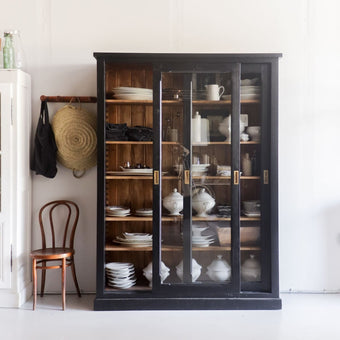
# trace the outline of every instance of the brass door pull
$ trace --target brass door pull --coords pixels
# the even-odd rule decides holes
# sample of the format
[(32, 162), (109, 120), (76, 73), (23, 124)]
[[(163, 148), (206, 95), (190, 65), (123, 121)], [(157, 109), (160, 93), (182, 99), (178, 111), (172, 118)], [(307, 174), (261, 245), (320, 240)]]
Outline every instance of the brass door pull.
[(190, 170), (185, 170), (184, 173), (184, 184), (188, 184), (186, 185), (190, 184)]
[(264, 184), (269, 184), (269, 170), (264, 170), (263, 173), (263, 180)]
[(154, 185), (159, 185), (159, 172), (160, 171), (156, 170), (154, 172)]
[(239, 185), (239, 172), (240, 171), (236, 170), (234, 172), (234, 185)]

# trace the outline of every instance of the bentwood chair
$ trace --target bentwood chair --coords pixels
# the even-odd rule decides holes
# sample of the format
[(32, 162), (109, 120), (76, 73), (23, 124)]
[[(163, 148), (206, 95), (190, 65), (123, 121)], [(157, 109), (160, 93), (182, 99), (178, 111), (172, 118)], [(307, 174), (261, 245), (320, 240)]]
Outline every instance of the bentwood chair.
[[(40, 297), (44, 295), (46, 272), (49, 269), (57, 269), (61, 268), (62, 298), (62, 309), (65, 310), (66, 290), (65, 286), (66, 282), (66, 267), (71, 267), (74, 282), (79, 297), (81, 297), (79, 286), (77, 280), (74, 259), (75, 250), (74, 249), (74, 241), (75, 233), (79, 217), (79, 209), (76, 203), (66, 200), (56, 200), (46, 204), (39, 210), (39, 221), (42, 238), (42, 248), (31, 252), (33, 281), (33, 310), (35, 310), (37, 293), (37, 269), (42, 270), (41, 283), (41, 288)], [(57, 239), (59, 234), (62, 239), (62, 243), (58, 247)], [(45, 234), (45, 229), (50, 232)], [(58, 224), (58, 228), (54, 227)], [(51, 245), (48, 248), (47, 244)]]

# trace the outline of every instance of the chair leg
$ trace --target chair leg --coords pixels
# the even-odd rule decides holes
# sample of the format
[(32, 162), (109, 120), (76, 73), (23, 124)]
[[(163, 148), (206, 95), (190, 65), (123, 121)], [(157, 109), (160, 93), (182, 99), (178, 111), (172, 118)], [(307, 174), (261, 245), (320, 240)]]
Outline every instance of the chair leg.
[[(44, 294), (45, 282), (46, 274), (46, 270), (44, 269), (42, 269), (41, 284), (41, 290), (40, 295), (42, 298)], [(46, 267), (46, 261), (43, 261), (42, 264), (43, 267)]]
[(36, 306), (37, 288), (37, 280), (36, 263), (36, 259), (33, 259), (32, 264), (32, 270), (33, 288), (33, 310), (35, 310)]
[(73, 278), (77, 291), (79, 297), (81, 297), (80, 289), (78, 283), (76, 275), (75, 265), (74, 263), (74, 259), (72, 256), (71, 261), (71, 266)]
[(62, 261), (62, 309), (65, 310), (66, 294), (66, 277), (65, 273), (66, 269), (66, 258), (63, 258)]

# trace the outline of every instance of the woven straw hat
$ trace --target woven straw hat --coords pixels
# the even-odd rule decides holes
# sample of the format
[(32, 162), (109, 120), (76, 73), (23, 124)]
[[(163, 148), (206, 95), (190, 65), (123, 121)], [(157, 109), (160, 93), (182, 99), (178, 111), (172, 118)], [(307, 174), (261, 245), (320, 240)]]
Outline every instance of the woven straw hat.
[[(65, 105), (64, 107), (57, 111), (53, 117), (51, 125), (55, 136), (55, 139), (58, 150), (57, 155), (57, 160), (64, 166), (73, 170), (74, 177), (80, 177), (84, 174), (86, 170), (96, 165), (97, 159), (97, 147), (96, 124), (96, 116), (72, 105)], [(83, 171), (81, 175), (76, 174), (77, 171)]]

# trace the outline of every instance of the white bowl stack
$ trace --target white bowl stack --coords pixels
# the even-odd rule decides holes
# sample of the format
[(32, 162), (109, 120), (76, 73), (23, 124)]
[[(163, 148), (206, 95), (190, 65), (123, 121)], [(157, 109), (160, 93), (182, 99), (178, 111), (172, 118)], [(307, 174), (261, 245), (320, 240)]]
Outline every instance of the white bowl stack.
[(109, 287), (123, 289), (127, 289), (133, 286), (136, 282), (134, 265), (132, 263), (114, 262), (110, 262), (105, 265), (105, 270), (106, 274), (107, 284)]
[(241, 101), (242, 99), (244, 100), (259, 99), (261, 91), (261, 86), (255, 85), (258, 83), (259, 79), (258, 78), (254, 78), (252, 79), (245, 79), (241, 80)]
[(152, 245), (152, 234), (144, 233), (131, 233), (125, 232), (120, 236), (116, 236), (115, 242), (118, 243), (123, 246), (132, 247), (151, 247)]
[(105, 210), (106, 211), (106, 215), (112, 217), (122, 217), (129, 216), (130, 214), (130, 209), (125, 207), (117, 206), (107, 206)]
[(149, 217), (153, 215), (153, 209), (151, 208), (142, 208), (140, 209), (136, 209), (135, 214), (136, 216), (145, 217)]
[(204, 176), (208, 171), (210, 164), (192, 164), (192, 175), (195, 176)]
[(122, 100), (152, 100), (153, 98), (153, 90), (151, 89), (132, 87), (116, 87), (112, 89), (114, 93), (114, 98)]
[(215, 242), (215, 236), (213, 235), (202, 235), (202, 232), (207, 229), (209, 228), (205, 227), (201, 227), (194, 225), (192, 225), (192, 245), (196, 247), (207, 247), (211, 244)]

